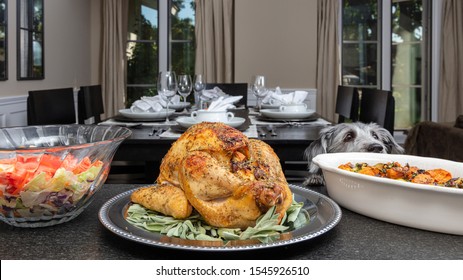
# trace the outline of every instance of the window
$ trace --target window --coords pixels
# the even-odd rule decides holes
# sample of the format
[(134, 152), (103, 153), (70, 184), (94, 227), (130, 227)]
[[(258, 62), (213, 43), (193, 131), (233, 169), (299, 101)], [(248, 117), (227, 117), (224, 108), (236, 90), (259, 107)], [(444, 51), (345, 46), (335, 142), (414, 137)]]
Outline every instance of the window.
[(430, 0), (343, 0), (342, 9), (342, 85), (353, 85), (366, 88), (372, 87), (392, 91), (395, 98), (395, 129), (406, 129), (418, 122), (430, 118), (430, 89), (430, 56), (429, 47), (431, 42), (430, 35), (426, 33), (430, 29)]
[(17, 39), (18, 51), (17, 80), (25, 80), (44, 79), (44, 51), (43, 47), (44, 41), (44, 34), (43, 25), (44, 21), (43, 17), (44, 13), (43, 4), (43, 0), (18, 0), (17, 21), (18, 30)]
[(136, 100), (143, 96), (152, 96), (157, 94), (156, 85), (157, 74), (160, 70), (171, 69), (177, 73), (194, 74), (194, 50), (195, 46), (194, 35), (194, 0), (135, 0), (129, 2), (129, 8), (127, 56), (127, 97), (126, 106), (128, 107)]
[(378, 17), (379, 13), (378, 1), (374, 0), (348, 0), (343, 2), (342, 55), (342, 73), (343, 85), (360, 85), (364, 87), (376, 88), (380, 84), (381, 78), (380, 65), (380, 55), (381, 47), (380, 43), (381, 33)]
[(171, 42), (170, 51), (171, 49), (170, 61), (171, 69), (178, 74), (185, 74), (194, 75), (195, 58), (195, 2), (194, 0), (186, 0), (182, 1), (172, 1), (170, 21), (171, 25)]
[(8, 2), (4, 0), (0, 0), (0, 81), (5, 80), (7, 80), (8, 76), (8, 71), (7, 67), (8, 63), (7, 54), (8, 53), (7, 48), (8, 43), (7, 38), (7, 6)]

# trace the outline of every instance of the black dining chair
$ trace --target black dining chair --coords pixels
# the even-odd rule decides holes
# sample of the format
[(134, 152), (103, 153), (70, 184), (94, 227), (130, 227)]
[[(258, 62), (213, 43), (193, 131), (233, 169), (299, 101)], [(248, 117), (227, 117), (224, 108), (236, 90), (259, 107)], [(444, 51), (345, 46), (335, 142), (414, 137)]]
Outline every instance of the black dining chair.
[(391, 91), (380, 90), (376, 89), (362, 89), (360, 107), (359, 121), (366, 123), (374, 122), (386, 129), (393, 135), (394, 131), (395, 109), (395, 101)]
[(240, 106), (245, 106), (246, 109), (247, 107), (247, 102), (248, 84), (246, 83), (206, 83), (206, 89), (212, 89), (216, 87), (220, 88), (224, 93), (234, 96), (243, 96), (243, 98), (241, 99), (236, 103), (237, 107)]
[(81, 124), (90, 124), (97, 123), (101, 122), (101, 116), (104, 112), (104, 109), (102, 93), (102, 89), (101, 85), (93, 85), (89, 86), (82, 86), (78, 94), (78, 122)]
[(30, 91), (28, 92), (27, 105), (27, 119), (28, 125), (38, 125), (61, 124), (71, 124), (76, 123), (76, 114), (73, 88), (58, 88), (56, 89), (38, 90)]
[(339, 85), (337, 91), (336, 107), (335, 111), (338, 115), (338, 123), (343, 123), (349, 120), (353, 122), (357, 121), (359, 117), (359, 94), (357, 88)]

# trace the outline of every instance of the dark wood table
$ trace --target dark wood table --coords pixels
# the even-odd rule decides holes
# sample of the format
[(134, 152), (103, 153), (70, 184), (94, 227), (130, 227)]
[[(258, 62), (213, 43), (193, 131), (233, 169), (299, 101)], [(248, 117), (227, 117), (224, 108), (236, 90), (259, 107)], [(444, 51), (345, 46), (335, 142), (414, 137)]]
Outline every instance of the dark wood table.
[[(171, 146), (176, 139), (174, 138), (164, 138), (157, 136), (149, 135), (153, 128), (149, 126), (140, 126), (135, 128), (131, 128), (133, 134), (121, 144), (116, 153), (114, 159), (116, 161), (141, 161), (145, 162), (146, 175), (146, 182), (153, 182), (156, 177), (160, 162)], [(276, 124), (275, 122), (274, 127), (277, 131), (277, 136), (271, 136), (266, 125), (257, 125), (258, 129), (262, 128), (267, 134), (263, 137), (259, 136), (258, 139), (263, 140), (271, 146), (280, 159), (284, 170), (287, 163), (294, 162), (303, 162), (303, 152), (309, 146), (311, 142), (318, 138), (319, 132), (324, 126), (308, 125), (302, 125), (298, 126), (287, 124)]]
[[(16, 228), (0, 222), (0, 256), (1, 260), (28, 259), (36, 260), (75, 259), (121, 260), (136, 259), (184, 260), (231, 259), (245, 260), (274, 259), (357, 260), (416, 260), (459, 260), (463, 259), (463, 240), (462, 236), (444, 234), (405, 227), (377, 220), (343, 209), (341, 221), (331, 230), (313, 239), (286, 246), (265, 249), (236, 252), (224, 252), (198, 251), (171, 249), (149, 246), (122, 238), (106, 229), (100, 222), (98, 218), (98, 213), (102, 205), (111, 198), (119, 194), (142, 185), (114, 184), (108, 184), (95, 194), (95, 200), (75, 219), (63, 224), (42, 228)], [(311, 190), (326, 194), (326, 187), (312, 187)]]

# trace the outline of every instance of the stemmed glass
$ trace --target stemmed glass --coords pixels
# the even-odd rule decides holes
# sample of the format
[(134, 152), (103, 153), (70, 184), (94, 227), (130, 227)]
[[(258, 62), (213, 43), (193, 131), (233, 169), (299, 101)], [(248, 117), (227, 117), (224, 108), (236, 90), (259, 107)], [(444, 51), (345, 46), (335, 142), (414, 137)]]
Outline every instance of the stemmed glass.
[(256, 104), (256, 111), (257, 109), (260, 113), (261, 107), (261, 100), (267, 93), (267, 89), (265, 85), (265, 77), (261, 75), (256, 75), (253, 82), (252, 87), (252, 91), (254, 95), (255, 95), (257, 99)]
[[(178, 78), (178, 93), (183, 97), (183, 101), (186, 103), (187, 98), (190, 94), (192, 89), (192, 81), (190, 75), (179, 75)], [(187, 111), (186, 106), (183, 111), (183, 113), (187, 113)]]
[(169, 102), (170, 104), (172, 98), (176, 95), (178, 87), (175, 72), (171, 71), (161, 71), (159, 73), (157, 87), (158, 93), (162, 98), (167, 100), (166, 111), (166, 119), (165, 124), (172, 124), (174, 123), (169, 121)]
[[(201, 96), (202, 92), (205, 88), (205, 83), (204, 83), (202, 74), (196, 74), (195, 77), (194, 85), (195, 95), (195, 101), (200, 101), (195, 103), (197, 103), (198, 110), (201, 109), (203, 109), (203, 104)], [(196, 100), (196, 96), (197, 98), (199, 100)]]

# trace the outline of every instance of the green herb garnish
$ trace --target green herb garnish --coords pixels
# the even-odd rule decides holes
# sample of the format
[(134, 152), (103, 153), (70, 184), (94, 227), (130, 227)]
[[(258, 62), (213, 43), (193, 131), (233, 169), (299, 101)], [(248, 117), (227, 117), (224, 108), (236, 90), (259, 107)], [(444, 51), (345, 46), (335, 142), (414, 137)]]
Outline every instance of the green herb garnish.
[(258, 218), (254, 227), (249, 227), (244, 231), (238, 228), (233, 229), (212, 227), (205, 222), (200, 215), (196, 213), (185, 220), (176, 219), (145, 208), (138, 204), (134, 204), (129, 207), (128, 212), (127, 221), (136, 226), (154, 232), (158, 232), (166, 235), (170, 237), (175, 237), (192, 240), (213, 241), (223, 241), (256, 239), (263, 243), (268, 243), (276, 241), (281, 233), (292, 231), (309, 223), (310, 219), (309, 213), (303, 208), (303, 202), (298, 203), (293, 199), (292, 205), (288, 209), (280, 224), (278, 224), (278, 214), (275, 213), (276, 207), (272, 207), (263, 215)]

